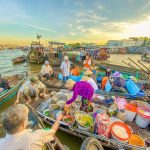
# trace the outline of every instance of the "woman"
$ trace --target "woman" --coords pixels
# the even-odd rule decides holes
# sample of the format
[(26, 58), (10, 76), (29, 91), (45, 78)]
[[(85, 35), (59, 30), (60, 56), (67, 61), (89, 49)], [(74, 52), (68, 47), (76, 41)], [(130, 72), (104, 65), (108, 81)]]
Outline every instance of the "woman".
[(89, 83), (85, 81), (76, 82), (71, 79), (70, 79), (68, 80), (67, 81), (65, 86), (68, 90), (72, 90), (73, 91), (73, 95), (71, 99), (66, 102), (67, 106), (68, 105), (67, 107), (73, 102), (75, 101), (78, 95), (82, 97), (82, 110), (87, 111), (88, 111), (87, 109), (90, 105), (90, 109), (92, 107), (91, 103), (94, 92), (94, 90), (90, 83)]
[(21, 104), (17, 104), (8, 108), (2, 115), (2, 119), (1, 117), (3, 127), (6, 131), (6, 136), (0, 140), (0, 149), (3, 150), (42, 150), (43, 145), (48, 142), (54, 139), (53, 137), (55, 134), (59, 126), (59, 122), (62, 118), (62, 115), (59, 116), (53, 125), (50, 130), (39, 129), (34, 131), (32, 129), (28, 129), (26, 128), (28, 123), (28, 115), (29, 111), (27, 107), (25, 105)]
[(84, 68), (85, 70), (89, 70), (91, 66), (91, 60), (89, 56), (87, 54), (86, 59), (83, 63), (84, 64)]

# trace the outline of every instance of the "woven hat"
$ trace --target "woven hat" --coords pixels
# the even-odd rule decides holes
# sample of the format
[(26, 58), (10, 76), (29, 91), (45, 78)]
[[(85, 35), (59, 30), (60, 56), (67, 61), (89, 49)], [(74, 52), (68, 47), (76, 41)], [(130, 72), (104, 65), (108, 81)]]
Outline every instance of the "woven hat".
[(83, 76), (81, 80), (82, 81), (88, 81), (90, 78), (86, 76)]
[(66, 88), (70, 88), (74, 86), (76, 82), (71, 79), (68, 79), (65, 85)]
[(84, 73), (84, 75), (92, 75), (94, 73), (92, 71), (88, 70), (87, 69)]
[(64, 60), (68, 60), (68, 56), (64, 56)]
[(37, 76), (32, 76), (30, 79), (30, 81), (36, 84), (40, 83), (39, 82), (39, 80)]

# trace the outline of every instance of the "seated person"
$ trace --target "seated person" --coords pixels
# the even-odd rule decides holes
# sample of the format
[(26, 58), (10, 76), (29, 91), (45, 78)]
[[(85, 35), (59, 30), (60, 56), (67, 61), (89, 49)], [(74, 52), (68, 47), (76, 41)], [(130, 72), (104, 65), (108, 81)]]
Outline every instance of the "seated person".
[(39, 99), (39, 95), (42, 91), (44, 99), (46, 96), (46, 92), (45, 94), (46, 90), (46, 86), (42, 83), (40, 82), (37, 76), (32, 76), (30, 79), (30, 81), (26, 81), (19, 90), (17, 95), (17, 99), (15, 103), (18, 103), (19, 101), (19, 99), (22, 93), (22, 96), (26, 97), (26, 99), (28, 102), (28, 103), (32, 102), (32, 101), (31, 97), (35, 97), (35, 100), (38, 100)]
[(3, 90), (11, 89), (10, 88), (9, 84), (7, 80), (1, 77), (1, 73), (0, 75), (0, 88)]
[(53, 71), (51, 67), (52, 66), (50, 66), (48, 61), (45, 61), (45, 63), (42, 67), (40, 73), (40, 75), (48, 80), (52, 77), (53, 77), (54, 73), (53, 75)]
[(76, 66), (72, 65), (71, 74), (74, 76), (79, 76), (80, 75), (79, 68)]
[(0, 140), (0, 149), (3, 150), (42, 150), (45, 143), (46, 144), (48, 142), (55, 140), (54, 139), (55, 134), (58, 129), (59, 125), (59, 121), (63, 118), (62, 114), (57, 117), (57, 119), (53, 125), (50, 130), (38, 129), (33, 131), (32, 129), (27, 128), (28, 122), (28, 118), (29, 110), (25, 105), (21, 104), (18, 104), (16, 105), (11, 106), (2, 114), (1, 119), (2, 124), (6, 132), (6, 136)]
[(96, 83), (93, 79), (94, 78), (86, 77), (88, 76), (83, 76), (81, 80), (81, 81), (85, 81), (89, 83), (90, 83), (94, 90), (94, 91), (98, 90), (98, 87)]
[(89, 108), (93, 108), (92, 103), (91, 103), (94, 92), (94, 90), (90, 83), (89, 83), (85, 81), (76, 82), (71, 79), (68, 79), (65, 86), (68, 90), (72, 90), (73, 92), (73, 97), (69, 100), (66, 102), (66, 106), (64, 107), (69, 107), (71, 103), (73, 103), (76, 99), (78, 95), (82, 97), (82, 106), (81, 106), (83, 111), (85, 111), (85, 109)]

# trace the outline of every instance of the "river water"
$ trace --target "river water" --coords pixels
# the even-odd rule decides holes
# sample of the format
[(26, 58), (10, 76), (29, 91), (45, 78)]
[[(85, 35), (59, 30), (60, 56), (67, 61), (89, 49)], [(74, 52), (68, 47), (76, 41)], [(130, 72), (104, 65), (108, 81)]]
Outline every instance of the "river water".
[[(30, 71), (32, 73), (38, 73), (40, 70), (41, 67), (42, 66), (33, 64), (29, 66), (30, 65), (26, 62), (22, 64), (13, 65), (12, 60), (13, 59), (16, 57), (27, 54), (27, 52), (25, 52), (18, 50), (4, 50), (0, 51), (0, 73), (3, 76), (7, 75), (7, 76), (21, 73), (26, 71)], [(71, 150), (79, 150), (82, 142), (82, 139), (75, 137), (71, 135), (65, 133), (61, 131), (58, 131), (57, 134), (58, 137), (62, 143), (69, 146)], [(137, 62), (139, 60), (140, 60), (141, 55), (133, 54), (111, 54), (111, 58), (106, 61), (107, 63), (111, 63), (119, 65), (126, 65), (121, 61), (125, 60), (123, 61), (129, 62), (128, 58), (130, 57), (133, 60)], [(13, 104), (14, 99), (11, 99), (5, 103), (1, 106), (0, 107), (0, 112), (2, 111), (9, 106)], [(149, 68), (150, 68), (150, 63), (143, 63)]]

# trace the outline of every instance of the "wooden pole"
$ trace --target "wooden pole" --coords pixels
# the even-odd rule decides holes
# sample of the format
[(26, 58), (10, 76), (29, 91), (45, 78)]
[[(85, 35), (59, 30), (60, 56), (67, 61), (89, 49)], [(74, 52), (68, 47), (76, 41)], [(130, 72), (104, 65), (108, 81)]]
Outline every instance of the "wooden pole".
[(139, 59), (138, 61), (143, 67), (149, 71), (150, 71), (150, 69), (145, 66)]
[(140, 68), (144, 73), (148, 75), (148, 72), (143, 69), (142, 67), (132, 60), (133, 59), (128, 58), (128, 59)]
[(136, 68), (129, 63), (126, 63), (125, 61), (121, 61), (130, 67), (136, 70), (138, 69)]

